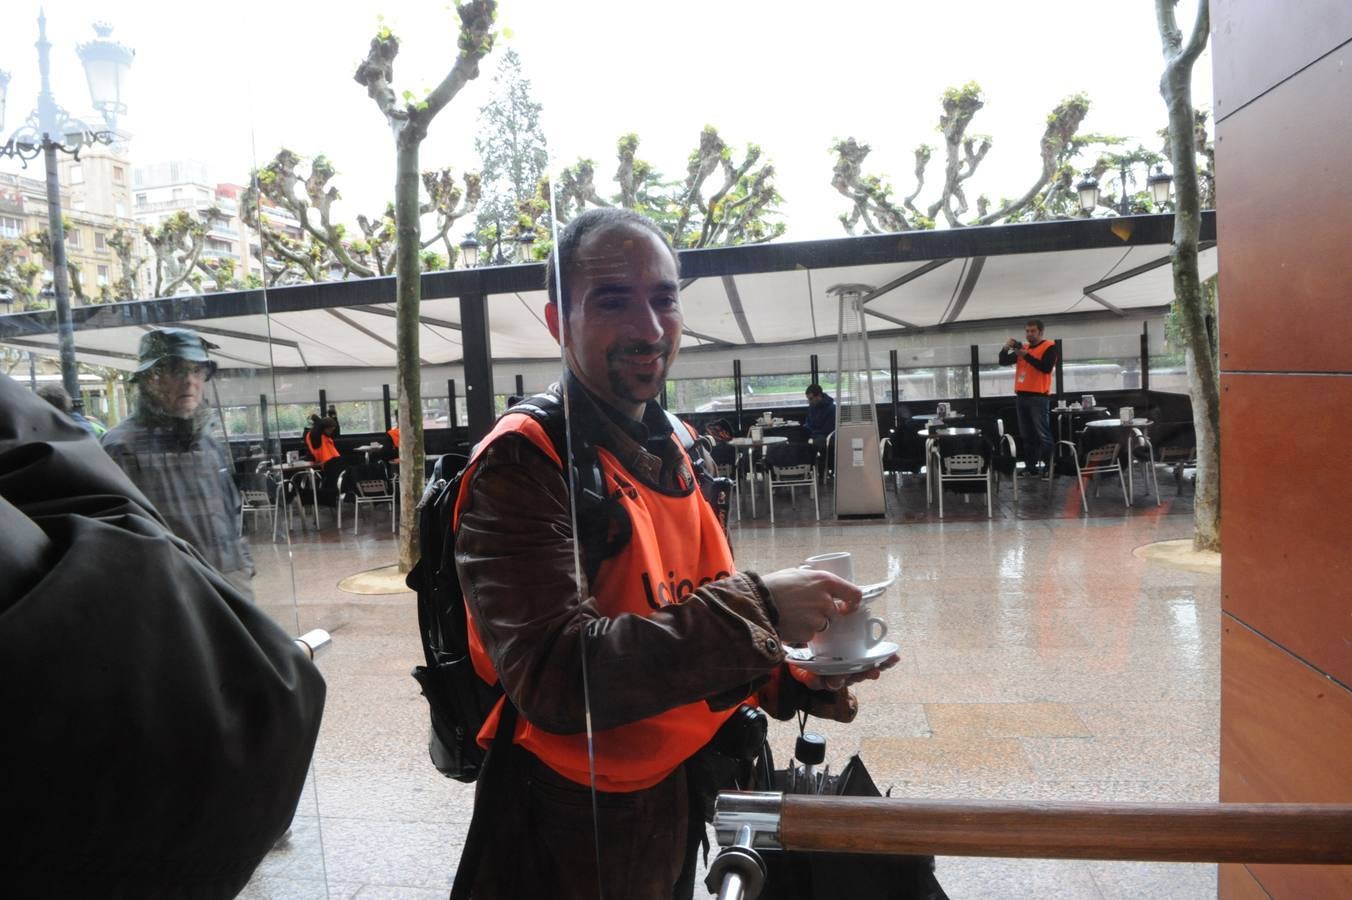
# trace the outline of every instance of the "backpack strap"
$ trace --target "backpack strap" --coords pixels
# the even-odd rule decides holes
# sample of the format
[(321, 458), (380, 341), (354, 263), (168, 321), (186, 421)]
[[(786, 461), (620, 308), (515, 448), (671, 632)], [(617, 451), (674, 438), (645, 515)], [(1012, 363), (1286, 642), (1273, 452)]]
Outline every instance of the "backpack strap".
[[(632, 536), (632, 525), (618, 500), (608, 493), (595, 444), (575, 432), (571, 450), (572, 474), (576, 488), (577, 526), (584, 572), (589, 583), (594, 581), (602, 563), (626, 547)], [(530, 415), (542, 426), (560, 460), (570, 460), (567, 424), (560, 385), (554, 384), (545, 392), (526, 398), (506, 412)]]

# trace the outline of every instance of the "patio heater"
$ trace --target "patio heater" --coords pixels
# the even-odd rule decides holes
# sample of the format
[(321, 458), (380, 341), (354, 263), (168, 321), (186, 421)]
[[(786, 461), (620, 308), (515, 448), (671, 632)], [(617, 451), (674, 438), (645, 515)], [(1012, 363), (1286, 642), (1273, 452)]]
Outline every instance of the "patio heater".
[(834, 439), (835, 505), (837, 517), (877, 517), (885, 515), (885, 500), (875, 400), (863, 300), (874, 288), (864, 284), (843, 284), (828, 288), (827, 293), (836, 296), (839, 302), (838, 349), (837, 421)]

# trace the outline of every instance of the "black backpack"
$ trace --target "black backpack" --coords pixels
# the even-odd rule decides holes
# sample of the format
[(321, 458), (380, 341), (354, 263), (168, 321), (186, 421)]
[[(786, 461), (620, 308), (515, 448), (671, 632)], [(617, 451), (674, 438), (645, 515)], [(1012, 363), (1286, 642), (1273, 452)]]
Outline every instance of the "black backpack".
[[(454, 509), (465, 470), (446, 478), (438, 463), (418, 505), (420, 560), (406, 578), (407, 587), (417, 592), (417, 609), (426, 664), (411, 671), (429, 705), (431, 717), (429, 752), (434, 766), (445, 776), (470, 784), (478, 779), (487, 752), (477, 744), (477, 734), (503, 692), (499, 684), (489, 685), (474, 672), (469, 652), (466, 611), (455, 563)], [(586, 578), (593, 580), (603, 561), (619, 552), (629, 541), (632, 528), (617, 499), (608, 495), (594, 446), (574, 436), (572, 464), (577, 490), (578, 533)], [(549, 392), (529, 397), (506, 412), (527, 414), (539, 421), (560, 459), (568, 459), (565, 419), (562, 400), (555, 385)], [(726, 499), (730, 494), (727, 479), (711, 479), (704, 473), (699, 455), (692, 452), (694, 441), (686, 427), (667, 412), (688, 456), (705, 497), (713, 502), (721, 523), (726, 523)]]

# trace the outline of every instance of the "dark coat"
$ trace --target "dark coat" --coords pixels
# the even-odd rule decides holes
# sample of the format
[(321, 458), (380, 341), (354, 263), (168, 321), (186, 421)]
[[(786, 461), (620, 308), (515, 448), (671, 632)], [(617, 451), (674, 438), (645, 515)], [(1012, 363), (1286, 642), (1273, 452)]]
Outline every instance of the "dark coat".
[(235, 895), (292, 820), (317, 736), (326, 687), (319, 673), (283, 630), (170, 531), (145, 498), (85, 431), (5, 376), (0, 376), (0, 625), (0, 710), (5, 738), (0, 744), (0, 794), (4, 799), (0, 884), (12, 896), (230, 897)]

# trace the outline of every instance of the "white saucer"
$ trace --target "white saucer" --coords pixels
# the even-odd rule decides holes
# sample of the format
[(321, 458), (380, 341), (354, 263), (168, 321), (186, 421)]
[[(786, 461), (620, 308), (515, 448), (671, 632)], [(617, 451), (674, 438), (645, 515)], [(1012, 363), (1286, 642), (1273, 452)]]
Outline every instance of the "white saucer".
[(892, 585), (896, 579), (895, 573), (882, 581), (876, 583), (860, 586), (863, 593), (863, 600), (867, 601), (882, 595), (888, 587)]
[(898, 644), (887, 641), (881, 641), (867, 652), (861, 659), (847, 660), (831, 657), (814, 657), (810, 647), (796, 648), (788, 648), (786, 653), (788, 661), (801, 668), (810, 672), (826, 676), (834, 676), (859, 673), (874, 669), (898, 651)]

